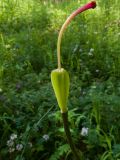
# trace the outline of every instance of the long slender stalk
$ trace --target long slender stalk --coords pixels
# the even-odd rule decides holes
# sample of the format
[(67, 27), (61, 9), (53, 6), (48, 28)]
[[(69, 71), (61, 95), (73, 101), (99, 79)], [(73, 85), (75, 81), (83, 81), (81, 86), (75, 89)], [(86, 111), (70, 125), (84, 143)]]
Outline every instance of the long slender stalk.
[(68, 120), (68, 112), (64, 112), (66, 113), (60, 113), (62, 114), (64, 129), (66, 134), (67, 140), (70, 146), (72, 152), (75, 158), (75, 160), (80, 160), (80, 155), (79, 155), (75, 146), (72, 140), (72, 139), (69, 127)]
[(59, 34), (57, 44), (57, 50), (58, 64), (58, 69), (61, 69), (61, 65), (60, 52), (61, 41), (63, 33), (66, 28), (73, 18), (79, 14), (80, 13), (84, 11), (89, 9), (97, 7), (96, 6), (96, 2), (94, 1), (92, 1), (88, 3), (82, 7), (79, 8), (70, 15), (67, 19), (62, 26), (60, 31)]
[[(73, 18), (80, 13), (91, 8), (95, 8), (96, 6), (96, 2), (94, 1), (92, 1), (88, 3), (82, 7), (79, 8), (70, 15), (65, 22), (62, 27), (59, 33), (57, 45), (57, 51), (58, 65), (58, 69), (56, 73), (52, 75), (53, 80), (55, 80), (53, 84), (55, 84), (55, 87), (53, 87), (57, 90), (56, 94), (59, 90), (59, 93), (58, 95), (61, 95), (61, 92), (60, 91), (63, 91), (63, 87), (62, 89), (59, 87), (63, 86), (63, 85), (66, 81), (65, 80), (65, 75), (64, 77), (62, 72), (62, 79), (61, 79), (60, 78), (60, 74), (58, 79), (58, 70), (61, 70), (61, 64), (60, 49), (62, 36), (64, 31)], [(80, 156), (79, 153), (76, 148), (72, 140), (72, 139), (69, 127), (68, 120), (68, 112), (61, 112), (63, 120), (64, 129), (66, 134), (67, 139), (71, 149), (74, 156), (75, 160), (82, 160), (81, 154)], [(60, 83), (61, 81), (62, 80), (63, 83)], [(63, 105), (62, 107), (64, 107)], [(64, 87), (65, 89), (65, 86)]]

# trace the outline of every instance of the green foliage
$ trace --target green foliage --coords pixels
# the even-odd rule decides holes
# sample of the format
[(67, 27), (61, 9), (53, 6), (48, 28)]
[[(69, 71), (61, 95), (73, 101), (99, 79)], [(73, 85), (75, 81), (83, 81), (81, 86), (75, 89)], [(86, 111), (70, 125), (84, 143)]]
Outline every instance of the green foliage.
[[(61, 117), (53, 91), (50, 80), (50, 76), (51, 70), (55, 69), (57, 65), (56, 48), (57, 38), (60, 28), (65, 20), (71, 12), (83, 4), (88, 0), (78, 1), (71, 0), (68, 2), (64, 0), (60, 1), (56, 0), (23, 0), (1, 0), (0, 3), (0, 127), (0, 159), (5, 160), (9, 158), (11, 160), (37, 160), (73, 160), (73, 158), (66, 140)], [(120, 22), (119, 17), (120, 13), (118, 0), (114, 1), (112, 0), (108, 1), (98, 0), (98, 7), (94, 10), (87, 11), (76, 18), (69, 26), (64, 35), (62, 43), (62, 66), (69, 71), (71, 83), (69, 101), (68, 105), (69, 109), (69, 123), (73, 139), (78, 150), (81, 149), (85, 159), (94, 160), (120, 160), (120, 115), (120, 71)], [(85, 136), (82, 132), (82, 128), (88, 128), (88, 132)], [(18, 136), (13, 139), (13, 134)], [(20, 149), (21, 144), (22, 148)]]
[[(59, 160), (63, 155), (67, 154), (68, 151), (69, 153), (70, 148), (68, 144), (65, 144), (61, 146), (55, 150), (53, 155), (51, 156), (49, 160)], [(67, 159), (67, 158), (68, 157), (64, 158)]]

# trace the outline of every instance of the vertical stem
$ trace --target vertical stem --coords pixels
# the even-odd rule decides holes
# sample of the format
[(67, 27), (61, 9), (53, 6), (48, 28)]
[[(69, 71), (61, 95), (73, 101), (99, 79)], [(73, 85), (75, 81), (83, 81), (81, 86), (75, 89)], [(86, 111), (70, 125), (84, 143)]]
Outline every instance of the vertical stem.
[(76, 148), (73, 142), (70, 131), (68, 121), (68, 112), (64, 112), (66, 113), (60, 113), (62, 114), (64, 129), (66, 134), (67, 140), (69, 144), (73, 154), (75, 158), (75, 160), (80, 160), (80, 158)]

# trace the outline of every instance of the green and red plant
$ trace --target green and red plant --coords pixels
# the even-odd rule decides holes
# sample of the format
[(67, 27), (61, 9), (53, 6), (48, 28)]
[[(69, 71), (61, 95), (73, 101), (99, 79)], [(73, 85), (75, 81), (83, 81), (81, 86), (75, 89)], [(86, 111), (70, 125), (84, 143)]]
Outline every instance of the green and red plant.
[(82, 12), (89, 9), (97, 7), (96, 6), (96, 2), (94, 1), (92, 1), (79, 8), (70, 15), (65, 22), (62, 27), (59, 33), (57, 45), (57, 51), (58, 65), (58, 69), (53, 70), (51, 74), (51, 80), (54, 91), (58, 102), (59, 107), (60, 107), (63, 120), (64, 129), (67, 137), (68, 142), (70, 146), (74, 156), (76, 160), (78, 160), (82, 157), (81, 156), (77, 150), (72, 140), (68, 124), (68, 113), (67, 102), (69, 93), (69, 89), (70, 81), (68, 72), (63, 68), (61, 66), (61, 56), (60, 51), (61, 41), (63, 33), (73, 18)]

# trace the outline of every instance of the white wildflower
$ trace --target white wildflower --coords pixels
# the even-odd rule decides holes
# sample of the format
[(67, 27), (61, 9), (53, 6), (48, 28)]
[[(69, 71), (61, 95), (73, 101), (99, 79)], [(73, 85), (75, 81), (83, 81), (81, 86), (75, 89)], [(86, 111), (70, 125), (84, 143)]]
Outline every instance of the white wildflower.
[(21, 144), (17, 144), (16, 146), (16, 150), (19, 151), (21, 151), (23, 149), (23, 145)]
[(49, 135), (45, 134), (44, 136), (43, 134), (43, 139), (46, 141), (50, 140), (49, 139)]
[(90, 56), (93, 56), (93, 53), (92, 52), (88, 52), (89, 57)]
[(88, 128), (84, 127), (83, 127), (81, 131), (81, 135), (84, 136), (88, 135)]
[(12, 140), (8, 140), (7, 142), (7, 146), (10, 147), (11, 147), (15, 144), (14, 143)]
[(9, 153), (11, 153), (15, 151), (15, 148), (9, 148)]
[(92, 48), (91, 47), (90, 52), (94, 52), (94, 48)]
[(96, 72), (97, 73), (100, 71), (97, 69)]
[(17, 134), (13, 134), (15, 133), (11, 134), (10, 139), (13, 140), (17, 138)]

